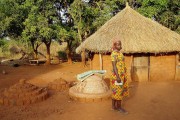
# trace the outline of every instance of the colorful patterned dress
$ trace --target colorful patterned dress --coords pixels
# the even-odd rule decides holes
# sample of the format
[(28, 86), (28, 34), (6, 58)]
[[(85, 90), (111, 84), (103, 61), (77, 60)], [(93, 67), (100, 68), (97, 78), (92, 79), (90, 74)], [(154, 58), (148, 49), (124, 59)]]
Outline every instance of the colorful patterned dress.
[(112, 69), (112, 73), (110, 81), (110, 87), (112, 91), (112, 99), (118, 100), (122, 100), (123, 98), (124, 97), (129, 95), (128, 86), (127, 80), (127, 76), (125, 62), (124, 56), (121, 52), (115, 51), (114, 50), (111, 54), (111, 59), (112, 61), (116, 61), (116, 63), (117, 61), (116, 66), (118, 70), (118, 74), (120, 77), (122, 83), (123, 81), (123, 85), (115, 85), (115, 82), (117, 78), (116, 79), (116, 75)]

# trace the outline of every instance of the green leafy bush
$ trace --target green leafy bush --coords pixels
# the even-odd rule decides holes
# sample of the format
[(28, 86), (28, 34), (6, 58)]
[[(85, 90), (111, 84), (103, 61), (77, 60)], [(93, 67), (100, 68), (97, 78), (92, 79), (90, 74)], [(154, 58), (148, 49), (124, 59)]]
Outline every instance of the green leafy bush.
[(63, 60), (67, 60), (67, 55), (65, 51), (58, 51), (58, 57)]
[(7, 41), (3, 39), (0, 39), (0, 47), (2, 47), (6, 45), (7, 43)]

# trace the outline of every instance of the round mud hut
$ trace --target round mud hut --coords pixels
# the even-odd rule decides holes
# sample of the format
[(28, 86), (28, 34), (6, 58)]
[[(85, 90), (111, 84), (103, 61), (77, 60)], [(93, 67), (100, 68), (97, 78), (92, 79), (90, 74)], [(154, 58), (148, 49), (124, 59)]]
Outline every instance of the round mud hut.
[(128, 76), (130, 81), (149, 81), (172, 80), (180, 80), (180, 63), (179, 59), (180, 45), (180, 35), (177, 33), (163, 26), (157, 22), (143, 16), (131, 8), (127, 4), (125, 8), (116, 15), (109, 20), (99, 29), (93, 34), (84, 41), (76, 50), (77, 53), (87, 50), (94, 54), (94, 55), (91, 61), (91, 69), (103, 69), (108, 71), (106, 76), (108, 79), (110, 74), (111, 68), (111, 62), (110, 58), (111, 48), (113, 38), (117, 37), (121, 40), (122, 44), (122, 51), (125, 55), (125, 59), (128, 72)]

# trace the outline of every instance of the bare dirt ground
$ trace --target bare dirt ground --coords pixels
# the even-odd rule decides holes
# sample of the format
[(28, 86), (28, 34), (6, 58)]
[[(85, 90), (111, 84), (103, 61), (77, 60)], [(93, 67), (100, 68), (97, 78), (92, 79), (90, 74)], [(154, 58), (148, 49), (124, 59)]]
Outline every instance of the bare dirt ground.
[[(111, 100), (95, 103), (82, 103), (71, 100), (68, 95), (68, 91), (60, 92), (53, 92), (51, 96), (45, 101), (39, 103), (33, 104), (26, 106), (4, 106), (0, 105), (0, 120), (180, 120), (180, 85), (180, 81), (162, 81), (160, 82), (151, 82), (131, 83), (130, 91), (131, 93), (130, 97), (125, 99), (123, 103), (124, 107), (129, 111), (129, 115), (124, 115), (118, 112), (111, 110)], [(18, 67), (4, 66), (0, 66), (0, 90), (7, 88), (12, 85), (16, 83), (21, 79), (25, 79), (29, 82), (38, 86), (43, 87), (47, 86), (48, 83), (56, 79), (61, 77), (68, 81), (76, 81), (76, 74), (83, 72), (89, 69), (81, 67), (80, 63), (76, 63), (72, 65), (65, 63), (58, 65), (42, 66), (22, 66)], [(2, 70), (8, 71), (6, 75), (2, 74)]]

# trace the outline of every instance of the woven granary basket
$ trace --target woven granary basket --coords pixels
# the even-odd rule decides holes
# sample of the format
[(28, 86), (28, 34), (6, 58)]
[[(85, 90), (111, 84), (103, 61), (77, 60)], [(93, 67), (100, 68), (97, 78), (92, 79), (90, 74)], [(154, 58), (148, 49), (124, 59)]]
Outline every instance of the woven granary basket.
[(109, 89), (106, 84), (99, 76), (94, 75), (87, 78), (87, 79), (82, 82), (80, 82), (75, 86), (71, 87), (69, 91), (69, 94), (72, 99), (77, 100), (83, 102), (91, 102), (102, 101), (107, 99), (110, 98), (111, 93)]
[(0, 93), (0, 104), (5, 105), (27, 105), (33, 103), (39, 102), (44, 100), (48, 97), (48, 93), (46, 89), (42, 88), (40, 88), (31, 84), (25, 82), (25, 80), (20, 80), (19, 83), (16, 84), (10, 87), (9, 89), (5, 89), (4, 92)]

